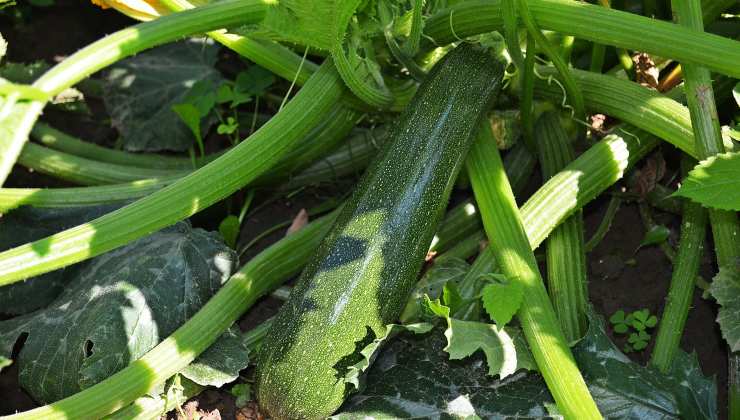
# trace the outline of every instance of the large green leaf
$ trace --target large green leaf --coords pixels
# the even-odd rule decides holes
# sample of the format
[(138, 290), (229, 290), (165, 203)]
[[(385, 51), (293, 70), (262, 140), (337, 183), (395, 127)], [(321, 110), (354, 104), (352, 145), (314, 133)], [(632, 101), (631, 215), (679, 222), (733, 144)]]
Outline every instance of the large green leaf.
[[(113, 65), (105, 76), (104, 93), (105, 104), (111, 116), (112, 123), (120, 132), (124, 148), (133, 151), (155, 151), (166, 150), (183, 151), (192, 146), (194, 138), (190, 130), (173, 110), (172, 106), (183, 101), (196, 83), (200, 86), (211, 86), (215, 96), (216, 88), (223, 80), (219, 72), (214, 68), (219, 48), (211, 43), (195, 40), (188, 40), (162, 46), (121, 61)], [(203, 123), (211, 121), (207, 118)]]
[[(0, 220), (0, 250), (5, 250), (13, 247), (40, 239), (65, 229), (87, 222), (117, 208), (117, 206), (94, 206), (77, 208), (39, 209), (28, 207), (22, 207), (2, 216)], [(62, 270), (58, 270), (17, 283), (0, 288), (0, 313), (11, 315), (17, 315), (31, 312), (47, 305), (51, 302), (60, 294), (67, 279), (71, 278), (71, 271), (77, 270), (77, 265)]]
[(721, 306), (718, 313), (717, 319), (723, 336), (728, 343), (733, 352), (740, 350), (740, 264), (736, 264), (728, 266), (721, 267), (719, 272), (714, 278), (709, 289), (709, 291), (716, 300)]
[[(345, 419), (438, 418), (442, 419), (478, 417), (483, 418), (530, 417), (540, 418), (556, 413), (552, 398), (540, 376), (530, 372), (519, 372), (504, 379), (488, 376), (485, 362), (480, 352), (460, 361), (449, 361), (444, 353), (445, 339), (438, 329), (430, 335), (420, 336), (404, 334), (392, 341), (378, 357), (368, 376), (365, 390), (349, 399), (334, 418)], [(713, 380), (703, 377), (695, 357), (682, 352), (677, 357), (671, 372), (666, 375), (633, 363), (614, 346), (606, 335), (600, 320), (594, 318), (587, 334), (572, 350), (603, 417), (613, 419), (716, 419), (716, 388)]]
[(707, 207), (728, 210), (740, 211), (740, 152), (729, 152), (713, 156), (699, 163), (695, 168), (691, 170), (679, 189), (675, 194), (686, 197)]
[(234, 253), (222, 243), (217, 234), (191, 228), (187, 222), (181, 223), (90, 260), (69, 273), (70, 277), (63, 293), (46, 309), (5, 321), (0, 322), (0, 355), (9, 356), (18, 338), (27, 337), (17, 358), (20, 385), (40, 402), (55, 401), (91, 386), (121, 369), (144, 354), (188, 319), (213, 295), (228, 278), (236, 260)]

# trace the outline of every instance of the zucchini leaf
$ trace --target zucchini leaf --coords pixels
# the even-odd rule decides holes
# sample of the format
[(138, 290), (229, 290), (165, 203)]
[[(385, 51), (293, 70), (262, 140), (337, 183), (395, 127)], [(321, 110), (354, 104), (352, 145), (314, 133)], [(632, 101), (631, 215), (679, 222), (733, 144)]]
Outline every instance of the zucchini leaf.
[[(349, 398), (334, 419), (442, 418), (506, 418), (511, 417), (546, 418), (557, 415), (552, 398), (539, 374), (532, 372), (518, 372), (504, 379), (489, 376), (482, 354), (478, 353), (463, 360), (449, 360), (444, 353), (445, 338), (438, 328), (429, 335), (401, 334), (387, 345), (369, 371), (365, 390)], [(680, 351), (668, 376), (630, 362), (607, 337), (600, 319), (592, 316), (588, 333), (572, 350), (603, 416), (607, 418), (632, 419), (716, 419), (716, 386), (713, 379), (707, 379), (702, 375), (695, 356)]]
[[(211, 42), (205, 42), (193, 39), (164, 45), (121, 61), (111, 66), (104, 79), (104, 103), (111, 117), (113, 126), (119, 130), (123, 147), (131, 151), (159, 151), (163, 150), (184, 151), (193, 145), (194, 136), (189, 128), (172, 109), (173, 105), (181, 103), (194, 94), (189, 91), (194, 87), (200, 91), (207, 91), (215, 95), (216, 87), (224, 80), (214, 66), (219, 48)], [(201, 123), (201, 130), (207, 131), (214, 119), (205, 117)]]
[[(119, 207), (118, 205), (71, 208), (47, 209), (40, 208), (24, 207), (14, 210), (0, 218), (0, 250), (4, 250), (43, 238), (60, 231), (85, 223)], [(48, 305), (61, 293), (65, 283), (72, 276), (70, 272), (78, 269), (74, 266), (51, 272), (0, 288), (0, 313), (8, 315), (18, 315), (28, 313)]]
[(235, 326), (228, 330), (211, 346), (184, 369), (179, 374), (199, 385), (220, 387), (237, 379), (240, 371), (248, 366), (250, 350), (244, 340), (244, 336)]
[(740, 152), (729, 152), (713, 156), (701, 162), (690, 171), (675, 195), (686, 197), (704, 206), (718, 209), (740, 211)]
[(67, 284), (60, 296), (46, 309), (0, 322), (0, 355), (8, 357), (19, 339), (23, 343), (17, 358), (20, 385), (39, 402), (55, 401), (89, 387), (115, 373), (143, 355), (171, 333), (199, 310), (230, 276), (236, 260), (234, 252), (224, 245), (217, 234), (191, 228), (188, 222), (180, 222), (174, 226), (138, 240), (125, 247), (109, 252), (64, 272)]
[(722, 266), (710, 285), (709, 291), (714, 298), (719, 303), (720, 307), (717, 318), (723, 336), (733, 352), (740, 350), (740, 263), (737, 264), (723, 267)]

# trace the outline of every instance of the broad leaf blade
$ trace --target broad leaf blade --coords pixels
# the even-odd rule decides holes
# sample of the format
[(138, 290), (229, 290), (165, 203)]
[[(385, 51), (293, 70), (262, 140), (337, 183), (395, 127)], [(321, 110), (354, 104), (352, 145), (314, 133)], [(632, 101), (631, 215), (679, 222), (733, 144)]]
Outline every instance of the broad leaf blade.
[(200, 385), (220, 387), (237, 379), (239, 375), (239, 371), (246, 368), (249, 362), (249, 349), (243, 339), (243, 335), (234, 326), (228, 330), (213, 344), (184, 369), (179, 374)]
[(714, 278), (709, 289), (709, 291), (716, 300), (721, 306), (718, 313), (717, 319), (723, 336), (728, 343), (733, 352), (740, 350), (740, 263), (733, 266), (729, 266), (721, 267), (719, 272)]
[(713, 156), (701, 162), (690, 172), (679, 189), (675, 194), (681, 196), (686, 197), (707, 207), (728, 210), (740, 211), (740, 152), (730, 152)]
[(111, 375), (143, 355), (187, 320), (217, 291), (230, 274), (236, 259), (234, 253), (218, 239), (218, 235), (195, 229), (184, 222), (139, 240), (125, 247), (109, 252), (81, 265), (72, 275), (63, 293), (46, 309), (0, 323), (0, 354), (9, 356), (18, 337), (25, 333), (29, 334), (18, 356), (20, 383), (36, 400), (46, 402), (58, 400), (90, 386)]
[[(544, 418), (557, 414), (552, 411), (552, 399), (542, 378), (537, 373), (519, 372), (503, 380), (489, 376), (481, 353), (459, 361), (449, 361), (442, 350), (444, 339), (436, 332), (431, 335), (420, 337), (404, 334), (392, 341), (378, 357), (368, 376), (365, 390), (349, 399), (334, 418), (340, 419), (441, 418), (464, 418), (475, 415), (481, 418), (495, 418), (524, 417)], [(606, 336), (600, 319), (592, 318), (588, 334), (573, 348), (575, 357), (604, 418), (620, 419), (716, 419), (716, 388), (714, 381), (702, 375), (695, 357), (679, 352), (672, 371), (666, 375), (633, 363), (616, 348)]]
[[(5, 250), (13, 247), (40, 239), (65, 229), (70, 228), (89, 221), (118, 208), (118, 205), (109, 205), (74, 208), (44, 209), (40, 208), (22, 207), (2, 216), (0, 220), (0, 250)], [(77, 265), (52, 272), (0, 288), (0, 313), (11, 315), (18, 315), (28, 313), (48, 305), (62, 292), (63, 287), (73, 270), (77, 270)]]
[(219, 48), (210, 43), (189, 40), (165, 45), (121, 61), (111, 67), (105, 78), (104, 97), (106, 107), (110, 113), (113, 125), (120, 131), (124, 147), (131, 151), (187, 150), (193, 143), (193, 134), (172, 109), (172, 106), (182, 102), (188, 94), (189, 89), (199, 82), (208, 84), (216, 88), (223, 80), (214, 66)]

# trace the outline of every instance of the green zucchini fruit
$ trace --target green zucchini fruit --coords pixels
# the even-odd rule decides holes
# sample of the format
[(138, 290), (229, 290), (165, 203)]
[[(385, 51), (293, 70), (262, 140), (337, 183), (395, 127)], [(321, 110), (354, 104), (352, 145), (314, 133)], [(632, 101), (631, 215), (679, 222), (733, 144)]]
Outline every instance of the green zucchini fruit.
[(433, 69), (394, 125), (386, 145), (363, 177), (314, 257), (303, 272), (289, 298), (277, 315), (261, 347), (258, 363), (258, 401), (273, 419), (310, 419), (327, 417), (339, 407), (350, 389), (344, 378), (349, 366), (361, 360), (360, 350), (374, 338), (384, 334), (386, 325), (396, 321), (413, 286), (436, 228), (448, 201), (450, 192), (480, 122), (499, 89), (504, 70), (502, 65), (485, 52), (465, 43), (453, 50)]

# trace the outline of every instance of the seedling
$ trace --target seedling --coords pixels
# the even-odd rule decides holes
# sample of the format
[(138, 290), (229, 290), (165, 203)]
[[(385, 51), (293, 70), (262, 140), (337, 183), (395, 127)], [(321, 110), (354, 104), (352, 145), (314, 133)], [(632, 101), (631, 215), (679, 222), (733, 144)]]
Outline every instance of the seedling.
[(651, 337), (647, 330), (654, 328), (657, 324), (658, 320), (655, 315), (651, 315), (649, 309), (638, 310), (625, 315), (625, 311), (620, 309), (613, 314), (609, 320), (613, 327), (613, 331), (618, 334), (624, 335), (628, 335), (627, 342), (623, 349), (627, 353), (644, 350), (647, 346)]

